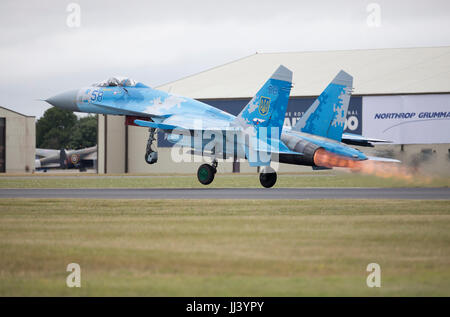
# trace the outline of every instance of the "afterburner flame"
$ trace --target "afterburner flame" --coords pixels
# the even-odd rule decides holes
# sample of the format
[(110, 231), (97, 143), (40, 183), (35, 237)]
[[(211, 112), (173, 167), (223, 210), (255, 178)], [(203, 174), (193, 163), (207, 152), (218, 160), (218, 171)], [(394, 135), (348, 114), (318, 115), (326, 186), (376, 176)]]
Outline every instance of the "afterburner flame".
[(405, 180), (412, 181), (415, 175), (415, 171), (398, 163), (392, 163), (368, 160), (358, 161), (329, 152), (321, 148), (314, 153), (314, 163), (318, 166), (333, 168), (331, 167), (341, 167), (348, 168), (352, 171), (384, 178), (397, 178)]

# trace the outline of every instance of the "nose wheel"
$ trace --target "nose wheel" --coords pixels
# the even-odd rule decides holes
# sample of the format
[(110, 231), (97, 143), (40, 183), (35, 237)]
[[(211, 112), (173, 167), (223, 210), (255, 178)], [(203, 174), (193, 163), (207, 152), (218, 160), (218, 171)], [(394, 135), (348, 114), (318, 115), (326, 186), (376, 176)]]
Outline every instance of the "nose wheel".
[(217, 171), (217, 161), (214, 160), (212, 164), (202, 164), (198, 169), (197, 173), (197, 177), (200, 183), (204, 185), (207, 185), (211, 183), (214, 179), (215, 175)]
[(145, 156), (145, 160), (147, 164), (153, 164), (157, 162), (158, 157), (158, 153), (155, 151), (151, 150), (151, 151), (146, 152)]

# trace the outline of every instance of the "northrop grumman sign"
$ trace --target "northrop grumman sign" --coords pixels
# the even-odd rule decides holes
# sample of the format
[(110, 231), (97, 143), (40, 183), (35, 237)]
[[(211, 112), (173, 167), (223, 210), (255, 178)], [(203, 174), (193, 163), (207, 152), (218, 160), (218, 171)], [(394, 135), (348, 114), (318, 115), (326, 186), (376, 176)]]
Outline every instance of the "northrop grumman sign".
[(439, 143), (450, 143), (450, 94), (435, 94), (431, 95), (380, 96), (373, 96), (363, 97), (363, 135), (368, 137), (389, 140), (396, 144), (416, 144)]

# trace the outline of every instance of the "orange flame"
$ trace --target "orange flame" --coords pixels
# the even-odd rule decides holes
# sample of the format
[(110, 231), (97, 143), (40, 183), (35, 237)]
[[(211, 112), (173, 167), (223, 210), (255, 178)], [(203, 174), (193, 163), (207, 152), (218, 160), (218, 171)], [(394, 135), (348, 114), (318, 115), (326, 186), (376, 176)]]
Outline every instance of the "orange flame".
[(352, 171), (384, 178), (399, 178), (408, 181), (412, 181), (417, 174), (417, 171), (397, 163), (392, 163), (368, 160), (361, 161), (353, 160), (350, 158), (345, 157), (329, 152), (321, 148), (314, 153), (314, 163), (318, 166), (331, 168), (332, 167), (341, 167), (348, 168)]

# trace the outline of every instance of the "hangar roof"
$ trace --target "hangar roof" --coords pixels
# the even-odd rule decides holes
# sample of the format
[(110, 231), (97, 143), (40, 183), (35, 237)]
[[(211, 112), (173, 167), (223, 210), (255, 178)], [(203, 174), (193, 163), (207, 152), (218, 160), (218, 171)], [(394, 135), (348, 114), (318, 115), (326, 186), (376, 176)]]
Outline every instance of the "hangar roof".
[(21, 116), (31, 118), (35, 118), (35, 116), (31, 116), (23, 114), (7, 108), (2, 106), (0, 106), (0, 110), (1, 110), (12, 113), (12, 114)]
[(401, 94), (424, 93), (437, 93), (450, 92), (450, 47), (444, 47), (381, 49), (326, 51), (293, 52), (281, 53), (258, 53), (202, 72), (156, 87), (159, 89), (193, 98), (206, 99), (252, 97), (281, 63), (292, 70), (294, 74), (291, 96), (318, 96), (341, 68), (354, 76), (354, 95)]

